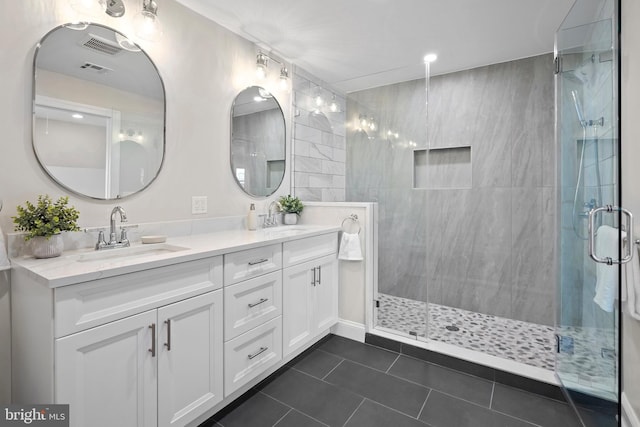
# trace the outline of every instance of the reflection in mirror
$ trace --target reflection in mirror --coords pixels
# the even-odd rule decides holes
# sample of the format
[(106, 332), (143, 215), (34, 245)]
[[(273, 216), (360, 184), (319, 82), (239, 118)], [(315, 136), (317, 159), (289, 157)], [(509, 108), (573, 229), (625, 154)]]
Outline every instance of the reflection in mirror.
[(162, 165), (165, 151), (165, 93), (163, 83), (154, 64), (145, 52), (117, 31), (98, 24), (74, 25), (59, 26), (44, 36), (39, 45), (34, 58), (33, 141), (35, 153), (42, 167), (51, 178), (66, 189), (77, 194), (99, 199), (112, 199), (121, 198), (143, 190), (155, 179)]
[(285, 121), (281, 107), (273, 95), (261, 87), (252, 86), (239, 93), (235, 99), (232, 108), (231, 167), (234, 178), (240, 187), (248, 194), (255, 197), (265, 197), (274, 193), (283, 181), (285, 170)]

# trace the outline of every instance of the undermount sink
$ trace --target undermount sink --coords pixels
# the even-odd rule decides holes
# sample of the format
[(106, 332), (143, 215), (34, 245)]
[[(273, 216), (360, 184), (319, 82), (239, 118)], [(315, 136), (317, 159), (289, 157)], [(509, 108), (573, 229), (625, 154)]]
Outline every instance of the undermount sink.
[(188, 248), (169, 244), (155, 244), (151, 245), (146, 245), (129, 247), (123, 248), (105, 249), (93, 252), (70, 256), (74, 261), (79, 262), (110, 261), (115, 261), (149, 256), (160, 255), (188, 250)]

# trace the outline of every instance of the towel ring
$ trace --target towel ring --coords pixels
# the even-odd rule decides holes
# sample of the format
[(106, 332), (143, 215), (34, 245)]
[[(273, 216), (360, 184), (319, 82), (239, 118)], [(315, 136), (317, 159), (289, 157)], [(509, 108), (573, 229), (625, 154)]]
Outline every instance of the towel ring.
[(343, 220), (341, 226), (344, 232), (348, 232), (349, 231), (345, 229), (345, 222), (350, 221), (358, 226), (358, 229), (357, 234), (360, 234), (361, 228), (361, 227), (358, 220), (358, 216), (355, 214), (351, 214), (351, 215)]

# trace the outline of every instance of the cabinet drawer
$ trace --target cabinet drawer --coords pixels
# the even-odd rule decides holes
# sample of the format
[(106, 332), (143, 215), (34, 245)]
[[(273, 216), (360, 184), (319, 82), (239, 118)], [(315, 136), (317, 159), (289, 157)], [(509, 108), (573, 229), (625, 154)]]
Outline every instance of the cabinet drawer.
[(278, 317), (236, 338), (225, 343), (224, 371), (225, 381), (224, 388), (225, 398), (274, 365), (282, 359), (282, 317)]
[(97, 326), (167, 304), (217, 289), (222, 288), (222, 257), (217, 257), (194, 261), (96, 280), (89, 282), (55, 289), (54, 303), (55, 323), (55, 337), (57, 338)]
[(338, 244), (337, 237), (337, 233), (330, 233), (287, 242), (283, 243), (283, 261), (284, 267), (286, 267), (308, 261), (320, 257), (336, 253)]
[(225, 341), (232, 339), (282, 314), (282, 273), (278, 271), (232, 285), (224, 288), (225, 326)]
[(224, 284), (229, 285), (244, 280), (271, 272), (282, 268), (282, 253), (280, 244), (277, 244), (236, 252), (224, 255)]

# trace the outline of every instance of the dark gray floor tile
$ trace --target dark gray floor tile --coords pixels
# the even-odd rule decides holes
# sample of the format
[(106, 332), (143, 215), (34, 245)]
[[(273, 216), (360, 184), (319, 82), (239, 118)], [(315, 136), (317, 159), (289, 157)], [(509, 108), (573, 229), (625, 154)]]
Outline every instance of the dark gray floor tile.
[(381, 348), (336, 336), (334, 336), (319, 347), (320, 349), (336, 355), (343, 358), (351, 360), (382, 371), (386, 371), (398, 356), (398, 354)]
[(580, 424), (573, 410), (565, 403), (554, 400), (496, 383), (492, 403), (492, 409), (507, 414), (523, 419), (542, 426), (557, 427), (555, 426), (572, 427), (578, 427)]
[(326, 425), (303, 414), (295, 410), (291, 410), (284, 418), (277, 423), (274, 427), (325, 427)]
[(422, 406), (429, 392), (428, 388), (415, 384), (385, 373), (345, 360), (324, 379), (326, 381), (353, 392), (413, 417), (417, 417)]
[(290, 408), (278, 402), (272, 398), (261, 393), (257, 393), (222, 418), (217, 420), (219, 424), (225, 427), (271, 427), (288, 412)]
[(296, 369), (309, 374), (320, 379), (324, 378), (327, 374), (339, 364), (343, 359), (330, 353), (319, 350), (315, 350), (307, 355), (306, 357), (298, 361), (293, 367)]
[(361, 402), (363, 398), (348, 391), (322, 381), (300, 372), (290, 369), (263, 388), (263, 392), (288, 405), (318, 420), (331, 426), (342, 426)]
[[(434, 427), (533, 427), (533, 424), (528, 423), (506, 415), (501, 414), (484, 407), (449, 396), (434, 390), (430, 393), (425, 406), (420, 416), (420, 420)], [(559, 427), (563, 424), (557, 424), (552, 427)]]
[(458, 372), (430, 363), (404, 356), (401, 356), (394, 364), (389, 371), (390, 374), (403, 378), (446, 393), (484, 406), (489, 407), (491, 400), (491, 395), (493, 388), (493, 383), (487, 380)]
[(426, 424), (416, 419), (407, 416), (366, 399), (349, 420), (345, 426), (346, 427), (425, 427)]

